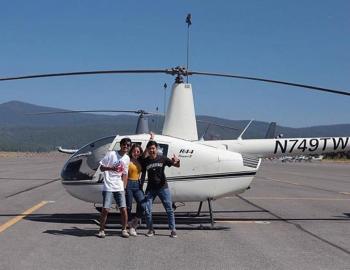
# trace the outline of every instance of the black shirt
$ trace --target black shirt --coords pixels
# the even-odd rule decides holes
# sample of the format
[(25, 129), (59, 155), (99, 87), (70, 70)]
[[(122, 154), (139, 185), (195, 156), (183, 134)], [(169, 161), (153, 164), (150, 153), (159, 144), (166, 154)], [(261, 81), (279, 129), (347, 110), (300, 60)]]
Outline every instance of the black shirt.
[(142, 179), (144, 180), (145, 176), (145, 172), (147, 171), (148, 179), (148, 184), (146, 190), (165, 188), (169, 187), (168, 186), (166, 179), (165, 172), (164, 174), (165, 166), (171, 167), (169, 166), (172, 166), (172, 160), (166, 157), (159, 155), (154, 159), (152, 159), (149, 157), (146, 158), (141, 160), (142, 170)]

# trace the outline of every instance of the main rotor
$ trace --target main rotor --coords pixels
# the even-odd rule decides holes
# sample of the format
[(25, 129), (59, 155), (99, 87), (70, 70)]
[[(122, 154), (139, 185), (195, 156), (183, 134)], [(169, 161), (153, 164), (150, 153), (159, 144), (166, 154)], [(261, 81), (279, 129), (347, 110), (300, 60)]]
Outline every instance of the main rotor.
[(183, 77), (188, 77), (190, 74), (185, 67), (178, 66), (167, 70), (166, 73), (171, 75), (176, 76), (175, 81), (175, 83), (179, 84), (184, 82)]
[(166, 69), (143, 69), (121, 70), (110, 70), (90, 71), (58, 73), (49, 73), (43, 74), (31, 75), (12, 77), (6, 77), (0, 78), (0, 81), (20, 80), (25, 79), (45, 78), (50, 77), (80, 76), (85, 75), (119, 74), (166, 74), (176, 76), (175, 83), (183, 83), (183, 77), (186, 76), (186, 77), (195, 75), (215, 77), (221, 77), (237, 79), (250, 80), (263, 82), (268, 83), (286, 85), (294, 87), (302, 88), (330, 93), (343, 95), (350, 96), (350, 92), (342, 90), (332, 89), (316, 86), (298, 83), (276, 80), (264, 78), (245, 76), (233, 74), (218, 73), (208, 72), (190, 71), (183, 67), (177, 65), (177, 67)]

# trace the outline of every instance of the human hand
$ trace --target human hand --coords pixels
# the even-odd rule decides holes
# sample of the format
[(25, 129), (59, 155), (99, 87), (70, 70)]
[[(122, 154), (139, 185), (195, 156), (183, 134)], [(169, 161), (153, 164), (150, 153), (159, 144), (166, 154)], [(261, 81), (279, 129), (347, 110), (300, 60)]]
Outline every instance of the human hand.
[(180, 161), (174, 153), (172, 159), (172, 160), (174, 164), (178, 163)]
[(115, 172), (119, 173), (124, 171), (124, 164), (121, 162), (118, 163), (114, 165), (113, 164), (112, 170)]

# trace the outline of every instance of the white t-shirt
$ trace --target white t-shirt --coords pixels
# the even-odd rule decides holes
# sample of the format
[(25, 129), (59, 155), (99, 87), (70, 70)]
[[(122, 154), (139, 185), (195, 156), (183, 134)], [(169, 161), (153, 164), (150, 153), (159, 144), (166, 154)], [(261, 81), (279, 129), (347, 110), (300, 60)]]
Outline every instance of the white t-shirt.
[(127, 175), (128, 173), (128, 168), (130, 160), (129, 156), (126, 154), (122, 156), (116, 151), (109, 151), (105, 156), (100, 162), (100, 164), (106, 167), (116, 167), (117, 165), (118, 171), (104, 171), (104, 186), (103, 190), (106, 191), (110, 191), (114, 192), (119, 191), (123, 191), (124, 189), (124, 184), (122, 180), (122, 176), (123, 174)]

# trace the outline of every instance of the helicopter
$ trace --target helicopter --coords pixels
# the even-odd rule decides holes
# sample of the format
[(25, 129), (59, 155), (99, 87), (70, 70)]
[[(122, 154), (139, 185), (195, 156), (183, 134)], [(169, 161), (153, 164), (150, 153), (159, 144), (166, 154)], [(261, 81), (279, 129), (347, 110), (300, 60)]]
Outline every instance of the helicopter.
[[(167, 178), (174, 202), (200, 202), (198, 214), (204, 201), (208, 202), (210, 216), (213, 224), (211, 201), (223, 197), (241, 193), (248, 189), (261, 164), (261, 159), (267, 157), (292, 156), (306, 154), (318, 155), (329, 152), (349, 151), (350, 147), (349, 137), (305, 138), (284, 138), (242, 139), (241, 135), (237, 139), (205, 141), (198, 138), (197, 128), (192, 90), (192, 84), (184, 82), (183, 78), (192, 75), (198, 75), (222, 77), (259, 81), (286, 85), (341, 95), (350, 96), (349, 92), (295, 83), (245, 76), (216, 73), (190, 71), (182, 67), (169, 68), (171, 69), (145, 70), (114, 70), (45, 74), (22, 76), (18, 77), (0, 78), (3, 81), (51, 77), (105, 74), (148, 74), (163, 73), (175, 76), (175, 81), (173, 85), (161, 135), (156, 135), (154, 139), (158, 142), (160, 153), (165, 156), (177, 155), (180, 159), (182, 164), (180, 169), (166, 168)], [(99, 168), (99, 162), (108, 151), (119, 150), (119, 142), (124, 136), (115, 135), (99, 139), (84, 146), (75, 152), (65, 164), (61, 172), (62, 184), (71, 195), (86, 202), (101, 203), (101, 193), (103, 182), (103, 175)], [(149, 139), (149, 134), (138, 134), (126, 136), (144, 148)]]

